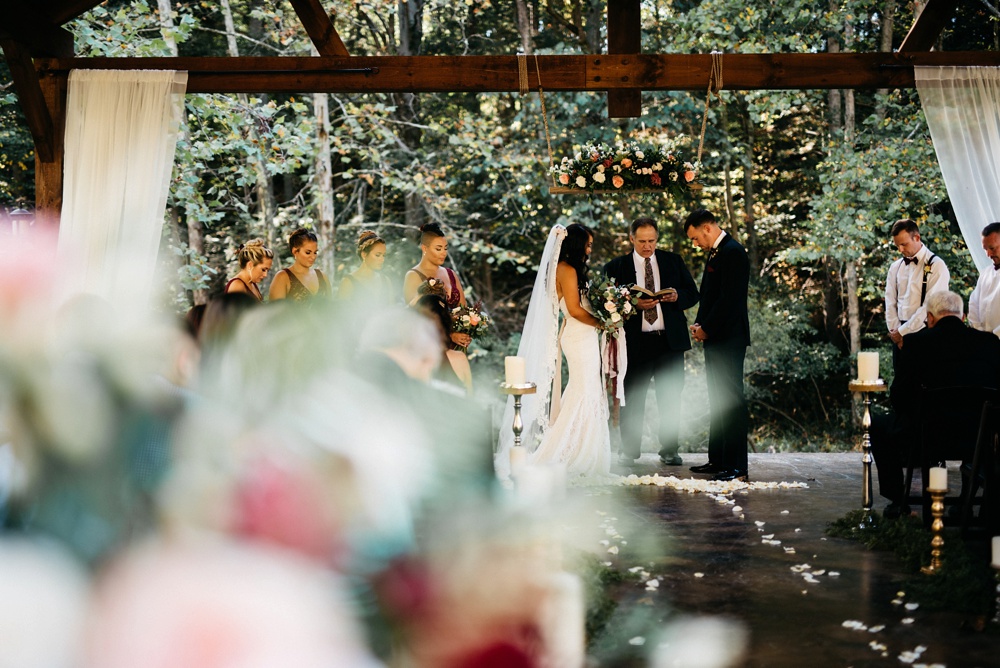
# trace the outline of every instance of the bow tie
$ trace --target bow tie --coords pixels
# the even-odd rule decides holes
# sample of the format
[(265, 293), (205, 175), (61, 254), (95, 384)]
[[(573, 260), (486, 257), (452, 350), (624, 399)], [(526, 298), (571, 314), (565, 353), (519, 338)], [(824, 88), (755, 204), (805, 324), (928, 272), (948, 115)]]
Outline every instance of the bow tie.
[(916, 263), (918, 262), (918, 258), (914, 257), (904, 257), (903, 260), (906, 265), (908, 265), (912, 263)]

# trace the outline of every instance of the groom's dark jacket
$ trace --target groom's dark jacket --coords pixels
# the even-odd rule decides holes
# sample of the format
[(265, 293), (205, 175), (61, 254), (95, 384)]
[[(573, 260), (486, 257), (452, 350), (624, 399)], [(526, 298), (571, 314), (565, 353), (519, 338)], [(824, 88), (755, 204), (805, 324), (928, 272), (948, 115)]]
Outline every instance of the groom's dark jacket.
[[(688, 325), (683, 312), (698, 303), (700, 296), (697, 286), (681, 257), (677, 254), (657, 249), (654, 254), (659, 271), (659, 283), (660, 289), (671, 287), (678, 291), (678, 301), (671, 303), (661, 302), (660, 306), (664, 321), (666, 343), (671, 350), (684, 351), (691, 348)], [(619, 285), (632, 285), (640, 283), (636, 273), (633, 251), (612, 260), (605, 265), (604, 272), (607, 276), (614, 278)], [(643, 316), (641, 312), (625, 321), (624, 329), (627, 337), (631, 338), (641, 333)]]

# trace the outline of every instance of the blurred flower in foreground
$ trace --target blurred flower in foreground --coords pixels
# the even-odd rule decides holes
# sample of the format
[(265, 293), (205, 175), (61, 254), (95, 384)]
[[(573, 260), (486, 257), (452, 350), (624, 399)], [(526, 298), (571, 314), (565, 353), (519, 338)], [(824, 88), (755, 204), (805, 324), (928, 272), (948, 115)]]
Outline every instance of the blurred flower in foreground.
[(748, 633), (744, 624), (736, 620), (717, 617), (685, 617), (671, 623), (666, 626), (650, 663), (651, 668), (728, 668), (741, 665), (746, 653), (748, 640)]
[(66, 668), (76, 665), (82, 645), (83, 624), (86, 618), (89, 586), (86, 573), (65, 553), (58, 550), (54, 545), (13, 538), (1, 538), (0, 543), (0, 668)]
[(340, 581), (328, 571), (289, 552), (270, 550), (220, 540), (193, 544), (149, 544), (124, 555), (101, 578), (87, 638), (85, 668), (320, 668), (336, 666), (364, 668), (382, 665), (369, 654)]

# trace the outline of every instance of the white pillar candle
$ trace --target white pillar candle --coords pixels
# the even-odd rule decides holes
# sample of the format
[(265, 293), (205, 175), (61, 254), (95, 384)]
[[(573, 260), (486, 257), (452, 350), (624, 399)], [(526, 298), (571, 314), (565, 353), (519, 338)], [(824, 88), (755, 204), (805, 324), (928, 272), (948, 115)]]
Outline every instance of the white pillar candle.
[(526, 381), (525, 375), (526, 371), (525, 366), (525, 359), (521, 357), (507, 356), (505, 359), (505, 379), (507, 384), (512, 385), (524, 385)]
[(927, 490), (940, 491), (947, 490), (947, 469), (943, 467), (934, 467), (930, 469), (929, 482), (927, 486)]
[(992, 539), (992, 567), (1000, 569), (1000, 536), (994, 536)]
[(527, 460), (527, 454), (524, 446), (512, 446), (510, 449), (510, 467), (511, 475), (515, 477), (519, 475)]
[(879, 352), (858, 352), (858, 380), (862, 382), (874, 382), (878, 380), (879, 376)]

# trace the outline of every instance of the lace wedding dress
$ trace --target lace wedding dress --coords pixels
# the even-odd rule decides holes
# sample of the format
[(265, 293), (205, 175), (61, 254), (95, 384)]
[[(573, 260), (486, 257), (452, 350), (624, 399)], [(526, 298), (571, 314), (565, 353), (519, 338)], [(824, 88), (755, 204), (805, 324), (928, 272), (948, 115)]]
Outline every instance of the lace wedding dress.
[[(608, 423), (608, 406), (604, 386), (598, 333), (596, 329), (577, 320), (567, 313), (565, 301), (556, 297), (555, 273), (562, 241), (566, 234), (565, 228), (557, 224), (553, 229), (546, 243), (524, 325), (518, 356), (525, 358), (526, 379), (537, 383), (537, 394), (524, 395), (522, 404), (523, 442), (529, 452), (529, 462), (535, 464), (552, 463), (565, 465), (570, 481), (599, 482), (610, 478), (610, 437)], [(513, 399), (508, 402), (501, 427), (499, 446), (494, 465), (499, 477), (508, 478), (510, 471), (510, 449), (512, 445)], [(561, 355), (566, 357), (569, 373), (569, 380), (564, 394), (559, 391)], [(559, 331), (559, 313), (563, 315), (563, 331)]]

